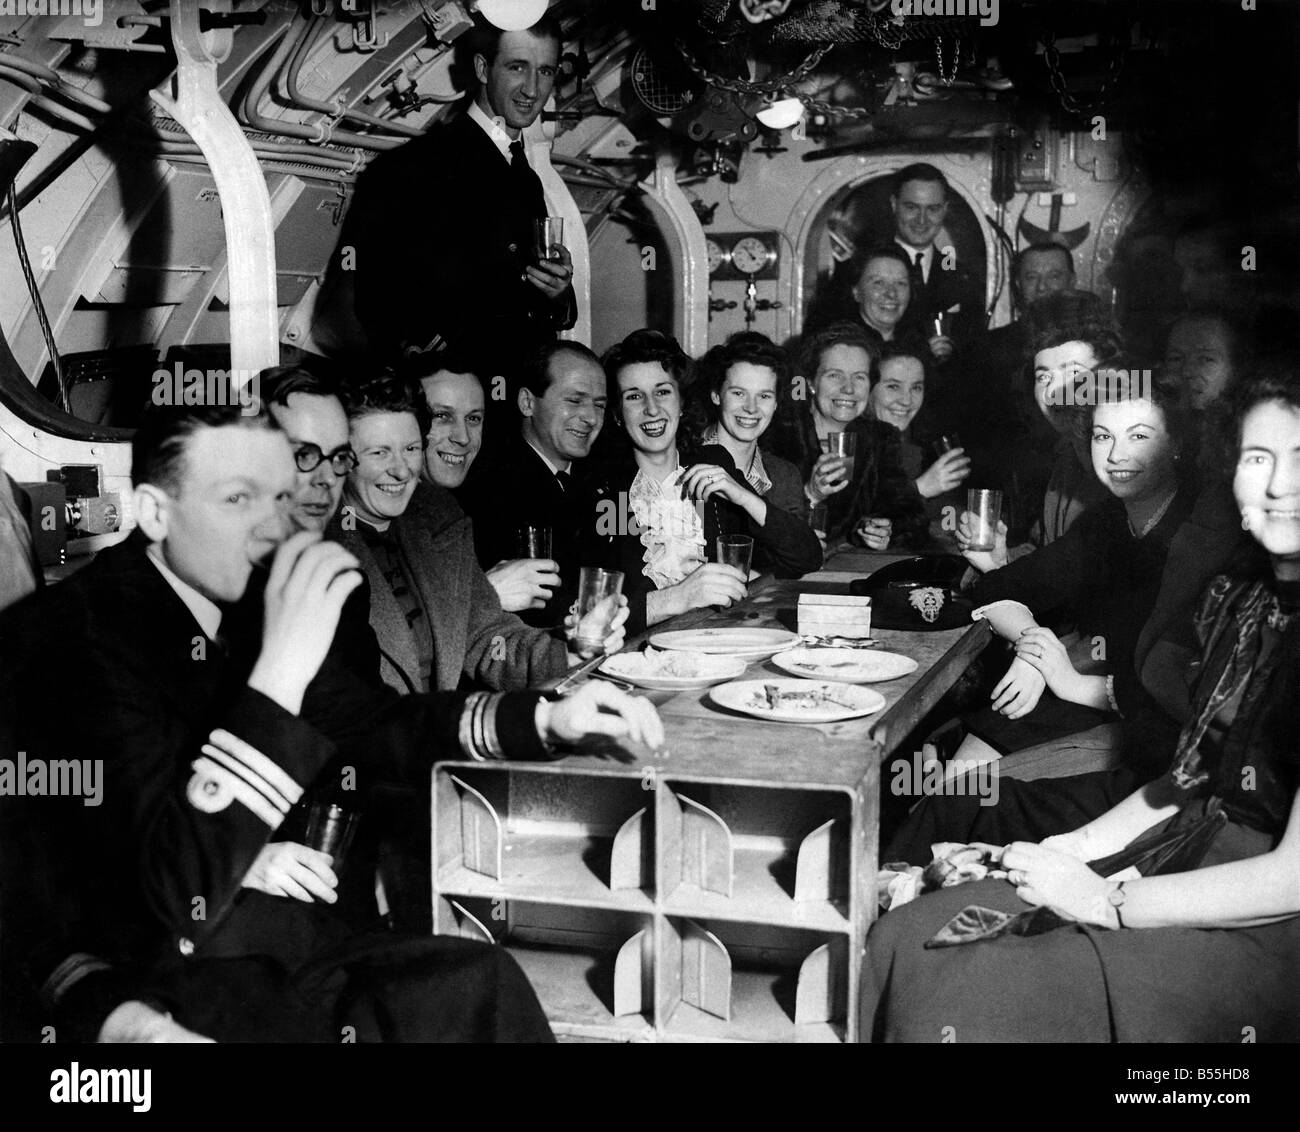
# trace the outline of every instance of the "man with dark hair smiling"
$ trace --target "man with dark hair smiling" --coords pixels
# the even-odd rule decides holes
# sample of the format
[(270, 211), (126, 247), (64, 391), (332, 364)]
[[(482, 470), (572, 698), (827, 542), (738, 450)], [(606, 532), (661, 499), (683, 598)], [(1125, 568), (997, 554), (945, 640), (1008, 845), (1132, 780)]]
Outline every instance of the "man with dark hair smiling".
[[(287, 511), (295, 491), (294, 448), (266, 415), (247, 416), (234, 406), (151, 409), (134, 439), (132, 472), (137, 530), (66, 582), (19, 604), (0, 623), (4, 653), (25, 656), (27, 676), (15, 675), (21, 742), (45, 756), (92, 750), (104, 760), (104, 805), (34, 835), (56, 844), (66, 875), (44, 889), (51, 905), (23, 908), (25, 955), (53, 1010), (75, 1010), (86, 1033), (127, 997), (164, 1006), (195, 1031), (222, 1040), (337, 1040), (346, 1026), (361, 1040), (548, 1041), (547, 1025), (523, 976), (504, 951), (459, 940), (379, 934), (360, 911), (375, 882), (360, 854), (348, 855), (346, 871), (325, 854), (297, 845), (267, 879), (265, 852), (282, 826), (293, 833), (299, 801), (350, 770), (360, 798), (385, 781), (419, 782), (437, 757), (543, 757), (546, 743), (596, 732), (658, 745), (663, 730), (649, 705), (596, 682), (554, 705), (533, 694), (447, 693), (398, 697), (340, 664), (336, 629), (345, 601), (361, 581), (353, 555), (311, 530), (292, 532)], [(79, 712), (60, 709), (68, 685), (79, 690)], [(116, 981), (130, 971), (129, 993)]]
[[(518, 435), (511, 437), (499, 459), (478, 466), (463, 491), (463, 503), (474, 522), (475, 548), (480, 564), (492, 575), (515, 570), (531, 585), (530, 599), (519, 615), (530, 624), (549, 627), (561, 624), (577, 590), (583, 526), (594, 514), (596, 488), (580, 467), (589, 455), (604, 423), (607, 397), (604, 371), (593, 351), (576, 342), (559, 342), (539, 350), (524, 369), (517, 403), (521, 416)], [(519, 542), (519, 532), (528, 525), (551, 531), (551, 554), (528, 556)]]

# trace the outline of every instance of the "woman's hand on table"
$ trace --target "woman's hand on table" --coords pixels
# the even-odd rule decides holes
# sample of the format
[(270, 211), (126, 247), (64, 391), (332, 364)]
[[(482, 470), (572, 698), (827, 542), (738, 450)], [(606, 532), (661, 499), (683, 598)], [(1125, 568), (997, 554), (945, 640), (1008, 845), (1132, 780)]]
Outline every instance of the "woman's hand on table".
[(506, 613), (543, 608), (561, 582), (558, 563), (550, 559), (516, 559), (500, 562), (485, 572), (496, 593), (503, 609)]
[(967, 478), (971, 469), (970, 459), (965, 455), (963, 447), (956, 447), (946, 452), (933, 462), (916, 481), (917, 490), (923, 498), (933, 498), (955, 489)]
[(1066, 648), (1051, 630), (1038, 626), (1023, 631), (1015, 644), (1016, 656), (1037, 670), (1045, 679), (1048, 688), (1061, 699), (1073, 700), (1079, 676), (1070, 659)]
[(736, 567), (715, 563), (705, 563), (671, 589), (676, 591), (683, 604), (683, 611), (711, 606), (729, 606), (745, 599), (747, 595), (747, 580)]
[(1015, 842), (1007, 846), (1002, 856), (1002, 866), (1007, 869), (1009, 882), (1015, 885), (1019, 898), (1032, 905), (1046, 907), (1068, 920), (1110, 928), (1118, 927), (1116, 912), (1108, 900), (1111, 883), (1094, 872), (1078, 858), (1041, 844)]
[(1008, 564), (1009, 558), (1007, 547), (1008, 528), (1004, 522), (999, 520), (997, 527), (993, 551), (970, 549), (976, 533), (975, 517), (970, 511), (962, 511), (954, 537), (959, 549), (968, 562), (981, 573), (987, 573)]
[(859, 539), (866, 548), (873, 551), (882, 551), (888, 548), (892, 535), (892, 521), (886, 518), (872, 517), (865, 517), (853, 531), (855, 537)]
[(538, 724), (542, 739), (553, 742), (575, 742), (588, 735), (602, 735), (644, 745), (654, 750), (661, 748), (664, 742), (664, 726), (655, 708), (646, 698), (631, 695), (603, 681), (591, 680), (584, 684), (572, 695), (555, 702), (539, 701)]
[(832, 495), (846, 488), (849, 482), (849, 469), (853, 458), (821, 454), (815, 463), (805, 488), (805, 492), (811, 504), (816, 506), (824, 502)]
[(1041, 847), (1071, 856), (1078, 860), (1086, 862), (1098, 856), (1094, 851), (1085, 826), (1070, 832), (1046, 838), (1039, 843)]
[[(602, 626), (607, 620), (609, 625), (603, 644), (605, 654), (610, 655), (621, 651), (625, 643), (625, 626), (629, 613), (628, 600), (624, 594), (607, 595), (589, 610), (583, 619)], [(575, 600), (566, 616), (564, 626), (566, 640), (572, 640), (579, 634), (578, 604)], [(570, 667), (583, 662), (577, 654), (570, 652), (569, 657)]]
[(1018, 719), (1031, 712), (1037, 705), (1046, 686), (1045, 678), (1038, 670), (1017, 656), (1012, 661), (1003, 677), (995, 687), (991, 697), (993, 710), (1012, 720)]

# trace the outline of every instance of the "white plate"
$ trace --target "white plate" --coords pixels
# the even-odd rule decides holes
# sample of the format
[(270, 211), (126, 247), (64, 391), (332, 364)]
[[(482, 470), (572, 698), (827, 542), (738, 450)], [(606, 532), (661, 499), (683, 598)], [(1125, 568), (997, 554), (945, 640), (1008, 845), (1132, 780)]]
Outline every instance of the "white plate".
[(683, 630), (658, 633), (651, 636), (650, 643), (657, 648), (759, 659), (790, 649), (799, 642), (798, 634), (778, 629), (734, 628), (714, 628), (708, 629)]
[(918, 667), (917, 661), (901, 654), (869, 649), (827, 648), (797, 648), (775, 655), (771, 663), (798, 677), (856, 684), (889, 681), (911, 673)]
[[(730, 680), (734, 680), (744, 672), (747, 662), (743, 658), (667, 650), (649, 655), (637, 652), (617, 654), (606, 659), (600, 666), (600, 671), (648, 690), (689, 690), (700, 689)], [(696, 675), (673, 675), (662, 671), (664, 664), (673, 664), (674, 660), (662, 658), (679, 658), (677, 662)]]
[[(778, 678), (777, 679), (738, 681), (717, 686), (709, 694), (717, 705), (760, 718), (776, 721), (802, 723), (822, 723), (855, 718), (875, 713), (887, 704), (885, 697), (873, 690), (855, 685), (831, 682), (811, 683), (802, 679)], [(767, 706), (766, 691), (770, 686), (779, 692), (806, 695), (822, 693), (833, 699), (806, 705), (783, 705), (773, 708)]]

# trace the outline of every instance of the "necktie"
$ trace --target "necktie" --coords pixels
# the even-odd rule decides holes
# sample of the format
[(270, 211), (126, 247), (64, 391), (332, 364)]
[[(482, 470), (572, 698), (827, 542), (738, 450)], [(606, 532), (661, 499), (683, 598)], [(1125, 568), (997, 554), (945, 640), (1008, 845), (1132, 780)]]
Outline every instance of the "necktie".
[(924, 268), (924, 252), (918, 250), (915, 254), (914, 262), (915, 274), (917, 279), (923, 286), (926, 282)]
[(512, 173), (522, 193), (527, 197), (533, 214), (539, 219), (545, 216), (544, 192), (540, 180), (527, 161), (523, 140), (518, 138), (509, 145), (511, 159), (510, 164)]
[(558, 471), (554, 474), (562, 490), (567, 493), (570, 489), (571, 485), (571, 473), (564, 471)]

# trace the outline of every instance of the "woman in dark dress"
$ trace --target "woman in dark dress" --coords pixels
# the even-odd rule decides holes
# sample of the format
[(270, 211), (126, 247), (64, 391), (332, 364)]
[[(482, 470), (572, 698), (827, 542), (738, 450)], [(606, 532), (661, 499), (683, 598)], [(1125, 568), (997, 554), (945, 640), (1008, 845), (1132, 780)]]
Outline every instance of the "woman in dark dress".
[(823, 550), (809, 524), (808, 506), (798, 469), (786, 459), (761, 451), (758, 445), (779, 407), (790, 397), (790, 372), (785, 352), (763, 334), (742, 331), (708, 352), (696, 366), (687, 414), (699, 463), (724, 468), (736, 483), (722, 485), (717, 497), (742, 510), (755, 530), (755, 566), (781, 577), (798, 577), (821, 568)]
[(953, 516), (961, 512), (958, 489), (970, 473), (970, 460), (960, 446), (949, 448), (932, 460), (928, 454), (938, 438), (916, 422), (925, 402), (929, 374), (925, 359), (920, 352), (889, 344), (885, 348), (877, 365), (870, 393), (868, 412), (878, 420), (900, 430), (901, 462), (906, 474), (913, 479), (925, 505), (931, 524), (942, 521), (944, 507), (953, 508)]
[[(866, 414), (872, 371), (879, 350), (860, 326), (840, 322), (807, 337), (801, 348), (794, 396), (779, 413), (762, 442), (763, 448), (795, 464), (803, 478), (805, 495), (811, 508), (825, 507), (824, 530), (828, 547), (849, 540), (873, 550), (924, 543), (927, 525), (923, 500), (902, 465), (899, 431)], [(855, 451), (852, 461), (826, 454), (824, 445), (833, 431), (853, 434)]]
[[(1179, 738), (1171, 771), (1086, 825), (1037, 844), (1014, 841), (1000, 856), (1009, 877), (940, 890), (885, 915), (869, 934), (862, 992), (876, 1041), (1189, 1041), (1300, 1041), (1300, 731), (1295, 708), (1300, 694), (1300, 360), (1289, 359), (1257, 370), (1235, 395), (1232, 419), (1240, 448), (1233, 489), (1243, 522), (1262, 551), (1259, 569), (1214, 580), (1203, 600), (1196, 626), (1201, 651), (1194, 673), (1193, 711)], [(1037, 934), (1024, 934), (1025, 920), (991, 921), (1002, 934), (970, 933), (970, 943), (927, 948), (925, 944), (968, 905), (1012, 915), (1038, 906)]]
[[(1137, 681), (1134, 659), (1137, 637), (1155, 603), (1170, 542), (1190, 511), (1191, 496), (1180, 473), (1184, 422), (1175, 393), (1150, 380), (1150, 373), (1128, 363), (1098, 371), (1087, 398), (1094, 401), (1088, 438), (1094, 475), (1108, 493), (1108, 501), (1086, 512), (1059, 540), (980, 578), (971, 594), (980, 607), (1007, 599), (1027, 606), (1038, 625), (1013, 629), (1016, 657), (992, 693), (991, 707), (967, 720), (968, 735), (953, 761), (959, 767), (1018, 752), (1063, 774), (1099, 769), (1118, 751), (1116, 716), (1139, 700), (1144, 707), (1150, 697)], [(1031, 647), (1042, 653), (1043, 662), (1035, 665), (1026, 651)], [(1067, 749), (1077, 761), (1072, 766), (1061, 757)], [(1048, 624), (1071, 635), (1063, 642)]]
[(605, 550), (592, 550), (624, 575), (624, 591), (629, 603), (629, 634), (692, 609), (731, 604), (745, 598), (747, 581), (735, 568), (709, 560), (721, 534), (739, 534), (753, 537), (756, 560), (771, 565), (781, 576), (794, 576), (820, 566), (820, 548), (806, 524), (796, 515), (768, 502), (750, 487), (723, 446), (712, 446), (702, 460), (682, 426), (686, 374), (689, 361), (674, 338), (654, 331), (636, 331), (604, 355), (610, 405), (621, 450), (613, 454), (607, 478), (609, 493), (598, 501), (594, 529)]

